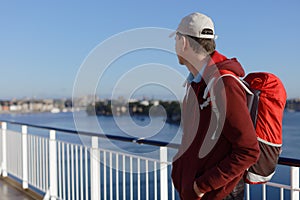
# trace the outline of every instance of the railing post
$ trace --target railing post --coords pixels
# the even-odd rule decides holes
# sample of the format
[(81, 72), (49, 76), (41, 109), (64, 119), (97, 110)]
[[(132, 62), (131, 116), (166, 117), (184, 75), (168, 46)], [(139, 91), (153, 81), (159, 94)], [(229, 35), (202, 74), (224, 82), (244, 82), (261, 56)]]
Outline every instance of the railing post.
[(246, 189), (246, 200), (250, 200), (250, 185), (246, 183), (245, 185)]
[(7, 124), (6, 122), (2, 122), (2, 161), (1, 165), (2, 169), (1, 173), (2, 177), (7, 177), (8, 173), (7, 175), (7, 142), (6, 138)]
[(49, 188), (50, 192), (50, 198), (51, 200), (55, 200), (57, 198), (58, 194), (58, 187), (57, 180), (58, 182), (57, 173), (57, 154), (56, 137), (56, 133), (54, 130), (50, 130), (49, 149), (49, 170), (50, 184)]
[(27, 142), (27, 126), (23, 125), (22, 128), (22, 162), (23, 176), (22, 185), (23, 189), (28, 189), (28, 159)]
[(291, 200), (299, 200), (299, 191), (295, 191), (294, 189), (298, 189), (299, 187), (299, 168), (297, 167), (293, 167), (293, 165), (290, 169), (291, 171), (290, 175), (291, 173), (290, 181), (291, 179)]
[(167, 155), (167, 147), (160, 147), (160, 189), (161, 187), (160, 198), (162, 200), (167, 200), (168, 198), (168, 172)]
[(98, 137), (94, 136), (91, 138), (92, 146), (90, 153), (90, 157), (91, 163), (90, 165), (91, 169), (91, 199), (94, 200), (98, 200), (101, 198), (100, 195), (100, 156), (98, 148)]

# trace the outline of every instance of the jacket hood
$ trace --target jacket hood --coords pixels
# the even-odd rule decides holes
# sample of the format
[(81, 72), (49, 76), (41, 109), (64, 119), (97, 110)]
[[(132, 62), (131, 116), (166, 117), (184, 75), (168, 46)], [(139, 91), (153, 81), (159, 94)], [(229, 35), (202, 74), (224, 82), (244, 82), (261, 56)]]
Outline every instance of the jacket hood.
[(232, 72), (237, 75), (235, 76), (243, 77), (245, 76), (245, 72), (241, 65), (237, 60), (238, 59), (234, 58), (229, 59), (227, 58), (223, 55), (216, 51), (211, 55), (211, 57), (210, 61), (209, 61), (204, 73), (205, 74), (209, 77), (214, 73), (216, 72), (216, 69), (221, 70), (227, 70)]

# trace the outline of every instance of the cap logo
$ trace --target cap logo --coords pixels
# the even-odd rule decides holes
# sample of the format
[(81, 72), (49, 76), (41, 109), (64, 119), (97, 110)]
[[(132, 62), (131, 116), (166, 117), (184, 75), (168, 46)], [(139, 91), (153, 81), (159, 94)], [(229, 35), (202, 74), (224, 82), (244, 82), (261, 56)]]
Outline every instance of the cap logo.
[(213, 30), (206, 28), (202, 30), (201, 34), (209, 35), (213, 35)]

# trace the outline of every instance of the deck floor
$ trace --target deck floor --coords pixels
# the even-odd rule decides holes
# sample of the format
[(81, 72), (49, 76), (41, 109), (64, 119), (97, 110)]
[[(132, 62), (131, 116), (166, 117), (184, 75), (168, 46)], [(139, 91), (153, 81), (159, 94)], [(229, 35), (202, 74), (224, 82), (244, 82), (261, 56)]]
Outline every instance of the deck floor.
[(13, 186), (8, 183), (2, 179), (0, 177), (0, 199), (3, 200), (34, 200), (33, 198), (27, 195)]

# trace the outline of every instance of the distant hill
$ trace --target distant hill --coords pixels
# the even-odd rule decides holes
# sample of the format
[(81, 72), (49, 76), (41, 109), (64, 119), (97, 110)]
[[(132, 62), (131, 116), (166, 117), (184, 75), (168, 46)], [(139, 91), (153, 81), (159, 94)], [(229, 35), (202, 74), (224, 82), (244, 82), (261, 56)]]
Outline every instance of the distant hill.
[(180, 103), (176, 101), (158, 101), (160, 100), (152, 101), (139, 101), (131, 102), (127, 104), (123, 102), (114, 101), (110, 100), (103, 101), (99, 101), (93, 104), (88, 104), (86, 111), (88, 115), (108, 116), (115, 115), (125, 115), (129, 113), (132, 116), (149, 116), (149, 112), (153, 116), (162, 116), (166, 115), (166, 119), (165, 119), (167, 123), (176, 124), (180, 124), (181, 120), (181, 110)]

